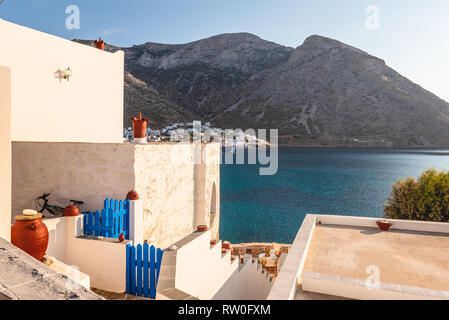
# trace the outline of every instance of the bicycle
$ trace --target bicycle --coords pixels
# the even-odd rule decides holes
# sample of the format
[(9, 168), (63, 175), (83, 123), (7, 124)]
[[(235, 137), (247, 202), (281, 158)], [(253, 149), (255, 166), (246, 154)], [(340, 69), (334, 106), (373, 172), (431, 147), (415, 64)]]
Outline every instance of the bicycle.
[[(40, 208), (39, 213), (44, 214), (44, 211), (46, 211), (52, 215), (53, 217), (62, 216), (65, 208), (56, 205), (52, 205), (47, 202), (49, 202), (48, 197), (52, 194), (48, 193), (44, 193), (43, 195), (35, 199), (35, 203), (36, 209)], [(78, 207), (84, 204), (84, 202), (83, 201), (73, 200), (69, 200), (71, 201), (73, 205)]]

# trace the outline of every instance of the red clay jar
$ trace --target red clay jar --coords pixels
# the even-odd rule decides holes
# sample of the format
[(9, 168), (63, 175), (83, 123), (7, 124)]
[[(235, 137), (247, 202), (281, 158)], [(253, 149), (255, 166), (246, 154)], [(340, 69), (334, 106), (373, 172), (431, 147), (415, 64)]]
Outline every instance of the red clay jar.
[(48, 246), (49, 234), (47, 227), (42, 220), (42, 214), (38, 214), (33, 216), (27, 216), (23, 215), (15, 217), (15, 222), (11, 229), (11, 243), (41, 262), (45, 255)]
[(137, 192), (134, 190), (133, 190), (129, 192), (128, 193), (126, 197), (126, 199), (133, 201), (139, 200), (139, 196)]
[(74, 205), (69, 205), (64, 209), (63, 214), (63, 215), (67, 217), (74, 216), (78, 216), (80, 213), (78, 207)]
[(233, 255), (234, 251), (232, 246), (230, 242), (225, 241), (225, 242), (222, 243), (222, 248), (225, 249), (229, 250), (231, 251), (231, 255)]
[(392, 225), (392, 223), (387, 221), (382, 221), (380, 220), (376, 222), (376, 223), (380, 229), (380, 230), (384, 231), (388, 231)]
[(99, 40), (95, 40), (94, 43), (97, 49), (103, 50), (104, 52), (105, 47), (105, 43), (100, 37)]
[(140, 112), (139, 114), (139, 118), (132, 118), (133, 126), (133, 134), (134, 138), (140, 139), (142, 138), (146, 138), (146, 134), (147, 124), (150, 123), (150, 119), (148, 118), (143, 118)]
[(124, 242), (125, 240), (124, 234), (123, 233), (121, 234), (120, 235), (118, 239), (120, 242)]
[(201, 225), (197, 226), (197, 231), (200, 232), (204, 232), (208, 230), (208, 227), (205, 225)]

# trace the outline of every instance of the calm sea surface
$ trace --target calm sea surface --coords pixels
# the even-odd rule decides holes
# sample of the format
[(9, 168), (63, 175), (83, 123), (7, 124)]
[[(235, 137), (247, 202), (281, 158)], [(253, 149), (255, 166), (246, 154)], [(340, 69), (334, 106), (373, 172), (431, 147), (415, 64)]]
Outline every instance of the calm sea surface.
[(259, 165), (221, 165), (221, 213), (220, 238), (234, 243), (251, 242), (270, 242), (291, 243), (294, 239), (306, 213), (377, 217), (382, 217), (382, 209), (390, 192), (392, 183), (409, 176), (418, 177), (425, 169), (430, 168), (449, 170), (449, 150), (388, 150), (374, 149), (280, 148), (279, 153), (279, 172), (273, 176), (259, 176)]

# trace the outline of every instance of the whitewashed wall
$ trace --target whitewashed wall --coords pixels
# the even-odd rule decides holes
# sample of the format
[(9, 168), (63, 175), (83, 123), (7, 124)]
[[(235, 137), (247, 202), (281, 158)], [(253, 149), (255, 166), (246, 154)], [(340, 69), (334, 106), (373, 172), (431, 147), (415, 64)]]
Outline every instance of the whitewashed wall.
[[(46, 192), (52, 193), (50, 204), (54, 204), (57, 199), (75, 199), (85, 201), (82, 210), (96, 210), (102, 208), (104, 199), (109, 198), (123, 199), (130, 190), (135, 189), (143, 201), (144, 217), (144, 239), (158, 247), (165, 248), (184, 238), (196, 230), (196, 214), (200, 213), (207, 217), (209, 212), (213, 182), (216, 182), (216, 197), (219, 201), (220, 149), (219, 144), (202, 145), (210, 153), (206, 160), (208, 164), (204, 179), (198, 180), (194, 179), (193, 145), (189, 144), (166, 143), (142, 145), (124, 143), (116, 144), (20, 142), (13, 142), (12, 216), (20, 214), (23, 209), (31, 209), (35, 208), (34, 199)], [(201, 188), (205, 194), (202, 206), (195, 206), (195, 200)], [(219, 202), (217, 203), (216, 219), (219, 219)], [(217, 224), (214, 232), (219, 233)]]
[(243, 263), (230, 277), (213, 298), (215, 300), (265, 300), (272, 286), (273, 282), (270, 278), (269, 274), (265, 271), (255, 258), (250, 255), (245, 255)]
[[(11, 203), (11, 150), (10, 127), (10, 93), (11, 89), (10, 78), (10, 72), (9, 68), (3, 67), (0, 66), (0, 155), (1, 153), (0, 160), (0, 237), (10, 241)], [(4, 49), (1, 47), (0, 52)]]
[(72, 218), (68, 217), (67, 224), (68, 231), (67, 254), (67, 265), (76, 266), (82, 272), (89, 274), (91, 281), (91, 286), (97, 288), (112, 292), (122, 293), (126, 291), (126, 246), (129, 241), (121, 243), (116, 240), (109, 239), (105, 240), (91, 240), (80, 238), (72, 237), (73, 234), (83, 235), (83, 216)]
[(83, 221), (84, 217), (82, 215), (75, 217), (65, 217), (43, 220), (49, 230), (49, 245), (47, 249), (47, 255), (55, 258), (65, 264), (72, 267), (81, 272), (89, 275), (90, 279), (90, 284), (92, 287), (119, 293), (125, 292), (126, 288), (126, 245), (129, 241), (120, 243), (116, 240), (109, 239), (101, 240), (94, 240), (79, 238), (84, 235), (83, 226)]
[[(11, 68), (12, 92), (12, 141), (101, 142), (123, 142), (123, 124), (124, 53), (120, 51), (113, 54), (8, 22), (0, 18), (0, 65)], [(70, 68), (74, 74), (69, 81), (56, 77), (56, 72)]]
[(180, 290), (194, 297), (204, 300), (211, 300), (231, 276), (237, 271), (239, 263), (237, 258), (231, 263), (230, 251), (222, 257), (221, 246), (221, 241), (211, 249), (210, 244), (211, 232), (207, 231), (192, 241), (178, 249), (176, 259), (176, 268), (175, 287)]
[[(49, 241), (47, 251), (47, 255), (54, 257), (60, 261), (66, 263), (67, 261), (67, 245), (68, 241), (67, 218), (63, 217), (53, 218), (43, 219), (43, 221), (46, 225), (49, 232)], [(75, 234), (72, 235), (74, 238)]]

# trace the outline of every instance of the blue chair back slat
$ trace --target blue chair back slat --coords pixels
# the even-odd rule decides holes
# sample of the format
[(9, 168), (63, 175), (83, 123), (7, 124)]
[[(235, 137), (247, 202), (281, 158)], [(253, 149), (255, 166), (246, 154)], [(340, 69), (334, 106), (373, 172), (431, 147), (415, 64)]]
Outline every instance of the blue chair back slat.
[(132, 245), (128, 243), (126, 247), (126, 292), (130, 294), (132, 294), (131, 289), (131, 251)]
[(118, 227), (118, 234), (121, 235), (119, 234), (123, 233), (123, 219), (119, 211), (118, 217), (117, 215)]
[(113, 212), (111, 208), (110, 207), (107, 211), (108, 221), (108, 226), (109, 232), (108, 230), (109, 236), (109, 237), (114, 238), (115, 238), (114, 230), (113, 229), (111, 226), (113, 226), (113, 222), (114, 220), (113, 216)]
[(88, 214), (86, 213), (84, 213), (83, 216), (84, 217), (83, 222), (83, 226), (84, 234), (87, 234), (88, 230), (87, 232), (88, 224)]
[(95, 213), (95, 223), (94, 221), (95, 227), (95, 236), (100, 236), (102, 235), (100, 231), (101, 229), (97, 227), (101, 227), (101, 216), (99, 211), (97, 210)]
[(136, 261), (135, 248), (133, 245), (130, 250), (130, 276), (131, 284), (130, 282), (131, 293), (135, 295), (136, 293)]
[(137, 258), (136, 267), (137, 265), (136, 272), (137, 279), (136, 286), (137, 296), (142, 296), (142, 251), (142, 245), (138, 244), (140, 245), (137, 245)]
[(150, 298), (156, 299), (156, 286), (155, 267), (155, 248), (156, 247), (152, 246), (150, 248), (150, 262), (149, 260), (150, 267), (149, 269), (150, 273), (149, 278), (150, 276)]
[(107, 212), (110, 207), (110, 202), (109, 198), (106, 198), (104, 201), (104, 208)]
[(127, 198), (127, 200), (125, 200), (124, 209), (125, 211), (124, 216), (125, 230), (126, 234), (125, 236), (128, 241), (129, 239), (129, 232), (130, 228), (129, 221), (129, 206), (130, 202)]
[(104, 237), (108, 237), (110, 236), (109, 227), (108, 229), (109, 223), (109, 218), (107, 213), (105, 209), (104, 208), (101, 212), (101, 224), (103, 232), (102, 232)]
[(148, 298), (149, 296), (149, 245), (148, 243), (144, 243), (143, 248), (143, 293), (144, 297)]
[(94, 219), (94, 214), (93, 212), (89, 212), (88, 217), (88, 223), (89, 227), (88, 230), (88, 235), (93, 235)]

